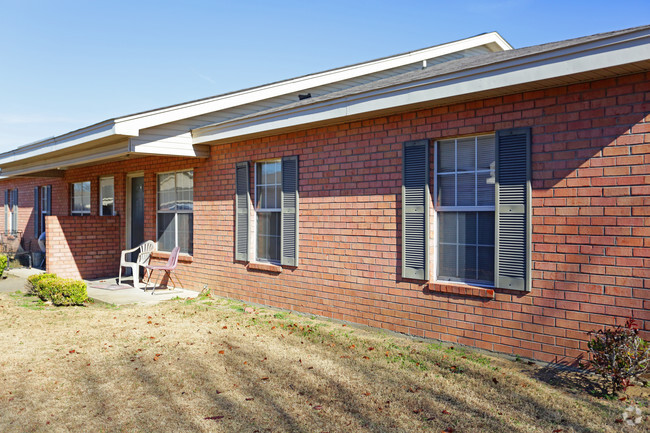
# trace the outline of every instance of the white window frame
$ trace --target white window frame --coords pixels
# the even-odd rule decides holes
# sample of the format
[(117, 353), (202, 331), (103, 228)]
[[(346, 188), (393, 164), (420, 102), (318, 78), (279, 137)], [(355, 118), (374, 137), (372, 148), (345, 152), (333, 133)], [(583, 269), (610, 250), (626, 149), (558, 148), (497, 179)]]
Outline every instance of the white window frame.
[[(99, 216), (115, 216), (115, 187), (114, 176), (105, 176), (99, 178)], [(113, 189), (112, 201), (113, 199), (112, 207), (113, 209), (111, 215), (105, 215), (103, 211), (103, 198), (104, 200), (103, 191), (103, 184), (110, 180), (112, 185)]]
[[(171, 174), (175, 175), (179, 173), (190, 172), (194, 173), (194, 169), (187, 169), (185, 170), (178, 170), (156, 173), (156, 246), (159, 251), (168, 252), (172, 252), (160, 249), (158, 237), (158, 213), (171, 214), (177, 214), (182, 213), (189, 214), (193, 214), (194, 210), (192, 205), (192, 210), (185, 210), (187, 209), (179, 210), (177, 209), (172, 211), (168, 210), (159, 210), (159, 181), (160, 175)], [(174, 242), (174, 247), (178, 246), (178, 218), (174, 217), (174, 233), (175, 237)], [(194, 197), (194, 176), (192, 176), (192, 197)], [(194, 230), (193, 227), (191, 235), (193, 240)], [(192, 255), (182, 252), (179, 254), (188, 255)], [(194, 203), (194, 199), (192, 199), (192, 203)]]
[[(440, 279), (438, 274), (439, 252), (439, 229), (438, 212), (495, 212), (496, 207), (494, 202), (492, 205), (470, 206), (438, 206), (438, 146), (441, 141), (455, 140), (456, 141), (469, 138), (474, 138), (474, 151), (476, 156), (478, 153), (478, 139), (482, 137), (494, 137), (496, 151), (496, 135), (492, 133), (490, 134), (481, 134), (469, 136), (453, 137), (434, 141), (434, 184), (433, 205), (434, 249), (433, 269), (434, 281), (444, 283), (454, 283), (485, 287), (494, 287), (494, 280), (491, 284), (473, 281), (468, 282), (460, 280), (450, 279)], [(455, 164), (454, 175), (456, 182), (455, 195), (455, 202), (458, 202), (458, 190), (457, 186), (458, 166), (458, 148), (456, 142), (455, 151)], [(475, 157), (474, 169), (473, 173), (490, 173), (495, 179), (495, 167), (478, 170), (478, 158)], [(475, 183), (474, 188), (475, 198), (475, 202), (478, 202), (478, 176), (475, 176)]]
[[(281, 257), (276, 260), (270, 260), (263, 258), (259, 258), (257, 254), (258, 220), (258, 212), (268, 213), (277, 212), (281, 219), (282, 208), (267, 208), (259, 209), (257, 206), (257, 194), (258, 181), (257, 176), (257, 168), (258, 164), (271, 163), (278, 163), (280, 166), (280, 182), (279, 187), (282, 188), (282, 158), (274, 158), (263, 160), (255, 161), (253, 169), (254, 169), (254, 186), (253, 184), (254, 194), (253, 209), (255, 213), (255, 216), (251, 225), (253, 234), (252, 238), (253, 254), (253, 261), (260, 263), (268, 263), (276, 265), (281, 265)], [(279, 235), (281, 243), (281, 232)]]
[[(79, 216), (90, 215), (91, 211), (92, 186), (91, 181), (82, 181), (78, 182), (74, 182), (70, 184), (70, 207), (71, 215)], [(89, 188), (88, 195), (88, 199), (89, 209), (86, 211), (74, 211), (74, 186), (78, 184), (83, 184), (88, 182)]]

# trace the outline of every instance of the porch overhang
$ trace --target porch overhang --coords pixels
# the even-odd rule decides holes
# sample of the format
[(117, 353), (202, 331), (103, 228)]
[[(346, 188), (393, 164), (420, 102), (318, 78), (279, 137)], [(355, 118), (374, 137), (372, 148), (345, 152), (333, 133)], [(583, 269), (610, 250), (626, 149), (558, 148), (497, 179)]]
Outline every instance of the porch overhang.
[(145, 142), (137, 139), (137, 132), (120, 131), (113, 121), (107, 121), (57, 137), (50, 138), (26, 145), (0, 155), (1, 176), (6, 177), (22, 176), (27, 177), (59, 177), (67, 169), (91, 164), (114, 161), (153, 155), (206, 158), (209, 156), (209, 146), (194, 145), (189, 135), (177, 137), (172, 141)]

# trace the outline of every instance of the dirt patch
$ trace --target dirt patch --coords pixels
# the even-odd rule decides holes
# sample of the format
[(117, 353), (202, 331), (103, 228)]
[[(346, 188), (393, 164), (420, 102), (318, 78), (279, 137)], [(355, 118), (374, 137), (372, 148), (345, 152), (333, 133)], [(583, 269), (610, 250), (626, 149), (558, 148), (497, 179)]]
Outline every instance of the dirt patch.
[(578, 382), (568, 387), (560, 375), (556, 384), (542, 378), (543, 367), (439, 344), (268, 309), (260, 309), (221, 299), (177, 300), (156, 305), (114, 308), (103, 306), (53, 308), (21, 295), (0, 295), (0, 431), (113, 431), (334, 432), (565, 432), (620, 431), (619, 418), (630, 403), (643, 408), (644, 422), (625, 431), (647, 431), (647, 398), (631, 397), (625, 401), (597, 398)]

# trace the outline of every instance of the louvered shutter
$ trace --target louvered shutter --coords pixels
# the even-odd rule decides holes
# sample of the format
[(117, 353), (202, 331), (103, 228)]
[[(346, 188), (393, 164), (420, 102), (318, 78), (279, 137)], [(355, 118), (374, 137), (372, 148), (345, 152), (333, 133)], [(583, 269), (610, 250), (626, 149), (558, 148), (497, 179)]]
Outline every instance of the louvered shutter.
[(236, 163), (236, 205), (235, 238), (235, 259), (241, 261), (248, 261), (248, 243), (249, 227), (249, 165), (247, 161)]
[(4, 209), (4, 229), (5, 235), (9, 234), (8, 226), (9, 224), (9, 196), (10, 192), (9, 190), (5, 190)]
[(39, 206), (40, 202), (39, 192), (40, 188), (38, 186), (34, 188), (34, 205), (33, 209), (34, 229), (34, 237), (38, 239), (40, 232), (39, 228), (40, 218)]
[[(52, 186), (48, 185), (46, 189), (47, 210), (47, 215), (53, 215), (52, 204)], [(43, 226), (42, 228), (44, 232), (45, 230), (45, 218), (43, 218)]]
[(531, 137), (529, 128), (516, 128), (497, 132), (496, 139), (496, 184), (495, 223), (496, 227), (495, 240), (495, 285), (499, 288), (530, 291), (530, 275), (531, 263), (530, 251), (531, 225), (531, 187), (530, 182), (531, 176), (530, 149)]
[(429, 222), (429, 175), (428, 140), (404, 142), (403, 149), (402, 221), (402, 278), (429, 280), (429, 238), (428, 234)]
[(12, 232), (14, 233), (18, 233), (18, 189), (14, 189), (13, 192), (13, 199), (12, 220)]
[(298, 157), (296, 156), (282, 158), (281, 169), (282, 176), (281, 205), (281, 264), (289, 266), (298, 266)]

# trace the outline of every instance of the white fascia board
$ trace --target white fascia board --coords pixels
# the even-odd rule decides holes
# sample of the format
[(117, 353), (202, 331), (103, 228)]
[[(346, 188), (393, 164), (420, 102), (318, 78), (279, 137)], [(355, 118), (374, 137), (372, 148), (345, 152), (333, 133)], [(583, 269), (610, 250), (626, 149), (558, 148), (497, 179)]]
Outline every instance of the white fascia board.
[(4, 153), (0, 154), (0, 166), (53, 152), (71, 148), (78, 145), (102, 139), (111, 136), (119, 137), (121, 135), (116, 132), (113, 120), (109, 120), (59, 136), (50, 138), (25, 145)]
[(117, 133), (132, 135), (137, 135), (139, 130), (230, 108), (308, 89), (370, 74), (481, 46), (497, 46), (503, 51), (513, 49), (497, 32), (491, 32), (462, 40), (386, 58), (296, 78), (217, 97), (178, 105), (115, 119)]
[(236, 119), (192, 130), (195, 144), (219, 141), (323, 122), (420, 104), (487, 91), (618, 66), (631, 63), (650, 60), (650, 39), (647, 34), (637, 38), (611, 43), (588, 47), (582, 46), (565, 48), (556, 52), (546, 53), (505, 61), (501, 63), (479, 67), (359, 94), (257, 116), (251, 116), (240, 120)]
[(120, 142), (95, 148), (90, 148), (72, 155), (66, 155), (52, 158), (48, 158), (44, 160), (40, 158), (31, 163), (25, 164), (20, 164), (14, 167), (3, 167), (2, 171), (2, 175), (9, 176), (28, 175), (27, 174), (54, 169), (63, 169), (69, 166), (99, 162), (103, 160), (124, 156), (128, 153), (128, 141), (122, 141)]

